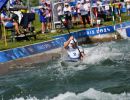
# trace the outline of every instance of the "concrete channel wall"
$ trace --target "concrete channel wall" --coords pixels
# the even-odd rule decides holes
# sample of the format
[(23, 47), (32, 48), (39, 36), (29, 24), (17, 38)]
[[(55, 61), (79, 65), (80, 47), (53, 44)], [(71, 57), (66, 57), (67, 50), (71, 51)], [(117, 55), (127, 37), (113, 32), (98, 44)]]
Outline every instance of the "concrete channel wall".
[(55, 60), (59, 58), (60, 58), (60, 56), (61, 48), (57, 48), (57, 49), (50, 50), (46, 52), (42, 53), (29, 56), (30, 57), (21, 58), (14, 60), (9, 61), (5, 63), (0, 63), (0, 75), (5, 74), (10, 71), (15, 70), (13, 69), (18, 69), (22, 68), (29, 67), (33, 64), (41, 63), (45, 63), (51, 60)]

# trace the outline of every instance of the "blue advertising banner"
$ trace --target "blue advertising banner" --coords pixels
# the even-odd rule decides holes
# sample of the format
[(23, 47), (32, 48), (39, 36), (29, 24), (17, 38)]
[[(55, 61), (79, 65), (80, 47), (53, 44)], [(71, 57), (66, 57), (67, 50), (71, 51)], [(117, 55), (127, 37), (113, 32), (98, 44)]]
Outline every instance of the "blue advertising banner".
[(126, 28), (124, 27), (130, 26), (130, 22), (128, 21), (129, 22), (124, 22), (121, 24), (119, 24), (115, 25), (116, 30), (117, 29), (122, 28)]
[(124, 22), (121, 24), (117, 24), (114, 26), (107, 26), (103, 27), (95, 28), (88, 29), (75, 32), (71, 32), (71, 34), (66, 34), (54, 37), (54, 38), (58, 38), (63, 37), (66, 39), (68, 39), (70, 35), (72, 35), (76, 38), (88, 37), (95, 36), (101, 34), (106, 34), (113, 33), (115, 31), (114, 28), (115, 26), (115, 29), (122, 28), (126, 28), (124, 27), (130, 26), (130, 22)]
[(67, 40), (63, 38), (58, 38), (60, 39), (57, 39), (50, 41), (37, 44), (27, 46), (19, 48), (9, 49), (11, 50), (1, 51), (0, 54), (0, 63), (2, 63), (13, 60), (17, 60), (16, 59), (25, 57), (35, 54), (40, 53), (53, 49), (63, 46), (63, 43)]
[(130, 27), (126, 28), (126, 33), (129, 38), (130, 36)]
[[(107, 26), (103, 27), (97, 28), (86, 29), (88, 30), (83, 30), (75, 32), (72, 32), (71, 34), (72, 35), (76, 38), (79, 38), (91, 36), (95, 36), (101, 34), (106, 34), (114, 32), (114, 27), (112, 26)], [(54, 38), (58, 38), (63, 37), (66, 39), (68, 39), (68, 38), (70, 35), (70, 34), (65, 34), (66, 35), (62, 35), (54, 37)]]
[(8, 1), (9, 0), (0, 0), (0, 11), (3, 7), (4, 6), (5, 6)]

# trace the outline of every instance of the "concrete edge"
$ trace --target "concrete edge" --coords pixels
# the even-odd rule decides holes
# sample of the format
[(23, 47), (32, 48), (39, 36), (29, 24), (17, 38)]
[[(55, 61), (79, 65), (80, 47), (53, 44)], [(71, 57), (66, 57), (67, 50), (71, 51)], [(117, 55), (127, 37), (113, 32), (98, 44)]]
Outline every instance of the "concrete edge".
[(24, 68), (33, 64), (41, 63), (45, 63), (52, 60), (55, 60), (61, 57), (61, 54), (60, 53), (62, 48), (57, 48), (59, 49), (54, 49), (46, 52), (34, 55), (28, 57), (22, 58), (15, 60), (10, 61), (5, 63), (0, 63), (0, 75), (5, 74), (12, 70), (20, 68)]

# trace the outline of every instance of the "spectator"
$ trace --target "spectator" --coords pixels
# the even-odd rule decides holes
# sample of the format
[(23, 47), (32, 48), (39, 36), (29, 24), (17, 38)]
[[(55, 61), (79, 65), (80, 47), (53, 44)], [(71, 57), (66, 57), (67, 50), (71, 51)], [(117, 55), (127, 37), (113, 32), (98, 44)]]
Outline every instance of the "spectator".
[(21, 32), (20, 34), (18, 23), (8, 16), (6, 7), (4, 7), (1, 13), (1, 18), (2, 22), (5, 27), (10, 28), (14, 26), (17, 33), (15, 34), (17, 35), (21, 35)]
[(46, 13), (47, 23), (47, 29), (50, 30), (51, 28), (51, 18), (52, 14), (50, 4), (48, 4), (46, 9)]
[(46, 5), (46, 0), (41, 0), (39, 5), (45, 7)]
[(77, 9), (77, 11), (80, 15), (80, 8), (81, 4), (80, 1), (77, 1), (76, 7)]
[(10, 6), (12, 7), (16, 5), (23, 5), (22, 0), (10, 0)]
[(87, 12), (88, 12), (88, 16), (87, 19), (86, 19), (88, 24), (90, 24), (90, 0), (85, 0), (85, 2), (84, 7)]
[(88, 13), (88, 11), (86, 7), (88, 6), (84, 4), (86, 3), (82, 1), (81, 4), (80, 11), (83, 23), (85, 29), (86, 25), (86, 19), (88, 24), (90, 23)]
[[(95, 16), (97, 12), (97, 17), (96, 15), (97, 19), (98, 20), (102, 19), (103, 21), (106, 20), (106, 12), (108, 14), (107, 8), (105, 11), (105, 7), (103, 7), (101, 0), (98, 0), (96, 4), (97, 4), (97, 9), (95, 9)], [(107, 6), (107, 5), (106, 4), (106, 6)]]
[(16, 0), (16, 5), (23, 5), (22, 0)]
[(100, 0), (97, 0), (97, 6), (99, 14), (103, 9), (102, 4), (102, 2)]
[(62, 18), (64, 13), (63, 12), (63, 4), (61, 3), (60, 4), (59, 3), (57, 8), (58, 16), (58, 21), (62, 19), (60, 18)]
[(43, 6), (39, 6), (39, 12), (38, 12), (40, 19), (40, 21), (42, 25), (41, 29), (43, 34), (45, 33), (46, 29), (46, 25), (47, 21), (46, 16), (46, 10)]
[(125, 0), (125, 1), (127, 5), (127, 13), (129, 17), (130, 15), (130, 0)]
[(78, 15), (77, 10), (75, 6), (74, 7), (73, 5), (72, 10), (73, 22), (75, 22), (77, 26), (77, 22)]
[(76, 7), (78, 15), (78, 19), (80, 22), (81, 23), (82, 23), (82, 19), (80, 11), (81, 3), (80, 1), (77, 1)]
[(65, 19), (67, 23), (71, 28), (72, 26), (72, 19), (71, 12), (71, 8), (68, 3), (65, 3), (64, 11)]
[(115, 1), (114, 7), (114, 11), (116, 15), (117, 13), (119, 15), (120, 6), (120, 2), (118, 1), (119, 2)]

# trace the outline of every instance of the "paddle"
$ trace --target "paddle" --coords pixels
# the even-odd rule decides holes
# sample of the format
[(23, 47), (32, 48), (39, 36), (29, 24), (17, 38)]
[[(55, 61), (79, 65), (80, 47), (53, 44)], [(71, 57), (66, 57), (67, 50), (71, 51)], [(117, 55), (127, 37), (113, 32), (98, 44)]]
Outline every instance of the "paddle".
[[(72, 36), (69, 29), (68, 25), (63, 22), (61, 18), (61, 23), (64, 25), (67, 30), (69, 34), (69, 36)], [(77, 48), (80, 54), (80, 58), (83, 57), (83, 56), (78, 46), (77, 47)], [(73, 38), (74, 45), (75, 44), (76, 46), (76, 43)]]

